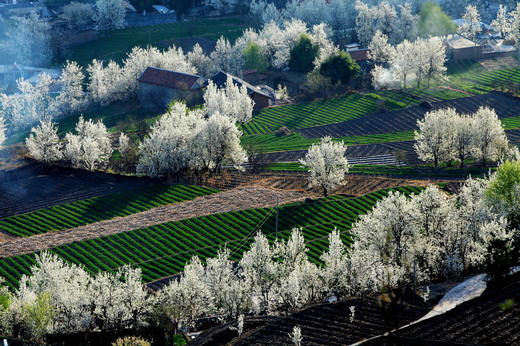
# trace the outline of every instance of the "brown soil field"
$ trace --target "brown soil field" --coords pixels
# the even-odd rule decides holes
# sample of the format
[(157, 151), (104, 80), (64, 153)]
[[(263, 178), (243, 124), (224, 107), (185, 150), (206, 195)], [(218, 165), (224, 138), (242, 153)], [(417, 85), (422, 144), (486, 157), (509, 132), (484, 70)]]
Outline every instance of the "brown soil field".
[(206, 196), (200, 197), (190, 201), (162, 206), (143, 212), (124, 217), (119, 217), (71, 229), (46, 233), (29, 237), (12, 239), (0, 244), (0, 257), (8, 257), (28, 253), (61, 245), (147, 227), (167, 222), (220, 213), (255, 208), (259, 208), (275, 206), (277, 201), (281, 204), (302, 200), (310, 195), (302, 191), (290, 191), (276, 190), (263, 187), (242, 187)]

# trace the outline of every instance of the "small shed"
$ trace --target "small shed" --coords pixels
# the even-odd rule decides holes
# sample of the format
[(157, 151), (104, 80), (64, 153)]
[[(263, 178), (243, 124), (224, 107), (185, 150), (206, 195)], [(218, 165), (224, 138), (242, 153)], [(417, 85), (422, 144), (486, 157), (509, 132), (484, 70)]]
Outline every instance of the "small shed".
[(445, 40), (447, 51), (448, 57), (454, 60), (471, 60), (481, 58), (483, 51), (483, 47), (477, 43), (459, 35), (449, 35)]
[[(264, 108), (273, 105), (275, 100), (273, 96), (269, 92), (251, 84), (233, 75), (221, 71), (209, 79), (219, 88), (225, 88), (228, 76), (232, 79), (234, 84), (240, 86), (245, 86), (250, 97), (254, 102), (254, 109), (256, 110)], [(207, 85), (207, 82), (204, 84)]]
[(170, 102), (174, 100), (180, 100), (191, 106), (198, 104), (202, 101), (201, 88), (203, 79), (197, 75), (158, 68), (152, 67), (148, 67), (142, 74), (138, 80), (139, 86), (138, 96), (141, 106), (146, 109), (159, 112), (165, 110)]

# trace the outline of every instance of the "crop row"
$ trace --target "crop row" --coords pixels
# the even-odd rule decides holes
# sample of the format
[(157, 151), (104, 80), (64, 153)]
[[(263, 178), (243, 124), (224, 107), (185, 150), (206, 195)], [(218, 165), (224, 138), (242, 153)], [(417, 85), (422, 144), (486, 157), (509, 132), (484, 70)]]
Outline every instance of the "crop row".
[(264, 109), (254, 116), (252, 120), (245, 124), (242, 129), (245, 135), (254, 135), (271, 133), (283, 126), (293, 129), (298, 129), (341, 122), (358, 118), (377, 111), (392, 111), (418, 104), (425, 100), (434, 102), (444, 100), (448, 100), (463, 97), (468, 95), (454, 91), (445, 89), (420, 89), (403, 92), (399, 91), (384, 91), (362, 94), (352, 94), (341, 97), (312, 102)]
[[(273, 134), (250, 136), (243, 136), (241, 139), (243, 145), (250, 146), (254, 148), (257, 153), (267, 153), (287, 151), (307, 149), (311, 145), (320, 141), (320, 138), (306, 138), (298, 133), (294, 133), (287, 136), (277, 136)], [(348, 146), (384, 143), (414, 140), (414, 135), (413, 131), (403, 131), (403, 132), (372, 134), (361, 136), (335, 137), (342, 141)]]
[[(278, 207), (278, 227), (276, 221), (276, 210), (264, 208), (217, 214), (162, 224), (146, 228), (60, 246), (49, 250), (69, 262), (82, 265), (90, 272), (113, 271), (124, 265), (139, 266), (143, 272), (143, 281), (149, 282), (181, 272), (185, 264), (195, 254), (204, 259), (215, 255), (219, 249), (226, 247), (231, 251), (233, 259), (238, 259), (251, 243), (256, 232), (261, 229), (271, 241), (280, 237), (286, 239), (293, 227), (301, 227), (308, 245), (310, 259), (318, 263), (320, 256), (327, 247), (327, 235), (335, 227), (343, 232), (342, 237), (346, 244), (352, 241), (348, 233), (354, 221), (373, 207), (377, 201), (387, 195), (390, 189), (386, 189), (357, 198), (350, 199), (343, 196), (333, 196), (307, 203), (293, 203)], [(11, 288), (16, 287), (21, 276), (29, 273), (35, 254), (29, 254), (8, 258), (0, 259), (0, 274)], [(395, 189), (408, 194), (420, 192), (420, 188), (412, 187), (400, 187)]]
[(58, 205), (36, 211), (0, 219), (0, 230), (16, 236), (29, 236), (41, 233), (76, 227), (120, 216), (125, 216), (163, 205), (192, 199), (196, 197), (216, 192), (216, 190), (197, 186), (173, 185), (155, 185), (150, 187), (86, 199), (70, 203)]

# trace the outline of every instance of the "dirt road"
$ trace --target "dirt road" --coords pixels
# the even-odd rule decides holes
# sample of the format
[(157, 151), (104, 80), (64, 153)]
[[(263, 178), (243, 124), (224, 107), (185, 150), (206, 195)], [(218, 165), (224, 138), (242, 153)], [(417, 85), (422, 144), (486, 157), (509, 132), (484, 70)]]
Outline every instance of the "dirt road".
[(167, 222), (219, 213), (255, 208), (276, 206), (277, 201), (281, 204), (302, 200), (310, 195), (301, 191), (290, 191), (278, 190), (262, 187), (241, 187), (211, 195), (200, 197), (190, 201), (163, 206), (125, 217), (119, 217), (71, 229), (46, 233), (25, 238), (10, 239), (0, 245), (0, 257), (8, 257), (28, 253), (61, 245), (147, 227)]

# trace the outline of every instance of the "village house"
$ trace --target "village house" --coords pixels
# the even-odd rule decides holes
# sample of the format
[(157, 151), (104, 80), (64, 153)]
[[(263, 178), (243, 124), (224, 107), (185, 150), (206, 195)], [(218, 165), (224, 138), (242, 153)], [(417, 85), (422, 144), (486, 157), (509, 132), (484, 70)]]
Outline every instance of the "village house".
[(153, 67), (148, 67), (143, 73), (138, 80), (139, 86), (138, 96), (141, 106), (145, 109), (153, 111), (164, 111), (169, 103), (175, 100), (180, 100), (184, 102), (189, 106), (193, 106), (202, 103), (204, 90), (210, 80), (219, 88), (225, 88), (228, 76), (232, 79), (235, 85), (246, 87), (248, 95), (254, 102), (254, 109), (257, 110), (273, 105), (275, 98), (275, 91), (267, 85), (255, 86), (237, 77), (221, 71), (216, 74), (208, 80), (204, 80), (202, 77), (192, 74), (179, 72)]
[(144, 109), (161, 112), (165, 110), (170, 102), (174, 100), (181, 100), (191, 107), (202, 102), (201, 86), (203, 81), (202, 77), (192, 74), (152, 67), (148, 67), (143, 73), (138, 80), (139, 86), (138, 98), (141, 105)]
[(456, 60), (469, 60), (478, 59), (482, 57), (483, 47), (477, 43), (459, 35), (455, 34), (456, 35), (450, 35), (446, 37), (445, 42), (447, 49), (447, 55), (449, 59)]
[[(228, 77), (232, 79), (234, 84), (240, 86), (238, 87), (244, 86), (247, 88), (247, 92), (249, 96), (254, 102), (254, 109), (256, 110), (271, 106), (273, 105), (275, 99), (274, 94), (274, 90), (267, 86), (255, 86), (237, 77), (227, 73), (220, 71), (209, 79), (219, 88), (225, 88)], [(207, 81), (204, 85), (207, 85)]]

